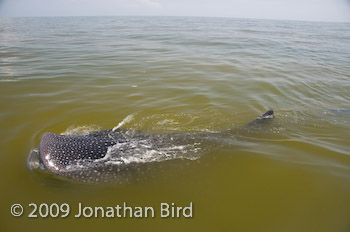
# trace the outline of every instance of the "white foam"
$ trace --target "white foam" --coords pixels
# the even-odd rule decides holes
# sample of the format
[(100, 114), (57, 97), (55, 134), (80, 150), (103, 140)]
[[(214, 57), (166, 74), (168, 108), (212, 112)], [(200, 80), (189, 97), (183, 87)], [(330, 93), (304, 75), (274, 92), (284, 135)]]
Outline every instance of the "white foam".
[(113, 132), (118, 129), (125, 124), (131, 122), (134, 118), (134, 114), (131, 114), (129, 115), (120, 122), (117, 126), (112, 129)]
[(14, 79), (0, 79), (0, 82), (17, 82), (20, 80)]

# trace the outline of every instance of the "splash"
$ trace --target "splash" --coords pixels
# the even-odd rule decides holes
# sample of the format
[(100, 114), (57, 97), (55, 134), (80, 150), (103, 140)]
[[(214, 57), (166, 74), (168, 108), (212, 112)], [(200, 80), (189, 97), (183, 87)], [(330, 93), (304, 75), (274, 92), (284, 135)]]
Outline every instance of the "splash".
[(112, 129), (113, 132), (120, 128), (122, 126), (126, 124), (127, 123), (131, 122), (134, 118), (134, 115), (136, 114), (131, 114), (129, 115), (120, 122), (117, 126)]
[[(203, 145), (199, 142), (195, 143), (186, 143), (184, 140), (182, 144), (172, 144), (172, 139), (162, 145), (158, 144), (154, 144), (154, 140), (152, 134), (142, 139), (133, 138), (132, 135), (124, 137), (125, 141), (108, 147), (108, 149), (104, 157), (96, 160), (79, 160), (76, 164), (70, 165), (66, 167), (66, 171), (90, 169), (96, 167), (106, 167), (104, 166), (114, 167), (123, 166), (131, 164), (143, 164), (177, 159), (196, 160), (200, 158), (203, 154), (210, 149), (203, 149)], [(160, 139), (164, 141), (164, 138)]]

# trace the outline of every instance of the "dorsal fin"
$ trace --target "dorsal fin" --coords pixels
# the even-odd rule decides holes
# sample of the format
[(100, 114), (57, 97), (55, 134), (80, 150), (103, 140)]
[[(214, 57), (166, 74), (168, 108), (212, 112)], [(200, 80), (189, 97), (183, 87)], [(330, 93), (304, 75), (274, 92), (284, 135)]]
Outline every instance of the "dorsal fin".
[(274, 114), (273, 110), (269, 110), (256, 119), (247, 124), (246, 126), (250, 126), (264, 124), (270, 122), (274, 118)]

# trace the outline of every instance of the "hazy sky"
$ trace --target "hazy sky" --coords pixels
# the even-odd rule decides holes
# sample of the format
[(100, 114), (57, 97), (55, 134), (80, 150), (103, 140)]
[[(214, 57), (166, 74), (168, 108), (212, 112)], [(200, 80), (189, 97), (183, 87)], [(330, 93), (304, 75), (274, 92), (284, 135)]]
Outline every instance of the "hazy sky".
[(203, 16), (226, 17), (251, 18), (276, 19), (308, 20), (317, 21), (343, 21), (350, 22), (350, 0), (0, 0), (0, 16), (84, 16), (107, 15), (143, 15), (166, 16)]

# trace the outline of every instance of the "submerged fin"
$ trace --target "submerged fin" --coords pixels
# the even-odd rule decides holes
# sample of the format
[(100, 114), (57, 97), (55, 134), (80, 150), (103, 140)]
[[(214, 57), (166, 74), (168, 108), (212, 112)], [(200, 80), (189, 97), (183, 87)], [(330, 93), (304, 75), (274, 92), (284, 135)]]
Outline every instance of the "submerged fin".
[(252, 121), (245, 126), (251, 126), (265, 124), (270, 123), (274, 117), (274, 113), (273, 110), (269, 110), (263, 114), (258, 118)]

